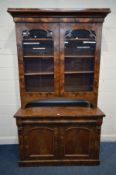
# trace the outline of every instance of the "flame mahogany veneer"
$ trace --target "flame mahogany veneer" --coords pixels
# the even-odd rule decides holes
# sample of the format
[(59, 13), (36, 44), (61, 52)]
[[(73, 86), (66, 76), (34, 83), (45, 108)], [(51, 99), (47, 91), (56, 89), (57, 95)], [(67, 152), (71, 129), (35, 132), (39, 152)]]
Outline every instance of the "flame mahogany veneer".
[(9, 8), (8, 11), (12, 16), (16, 25), (16, 31), (18, 58), (20, 90), (21, 102), (21, 108), (16, 112), (15, 116), (18, 130), (20, 157), (19, 165), (22, 166), (50, 165), (97, 165), (101, 162), (99, 161), (101, 127), (104, 114), (97, 106), (100, 60), (101, 44), (102, 26), (104, 19), (110, 11), (110, 9), (51, 9)]

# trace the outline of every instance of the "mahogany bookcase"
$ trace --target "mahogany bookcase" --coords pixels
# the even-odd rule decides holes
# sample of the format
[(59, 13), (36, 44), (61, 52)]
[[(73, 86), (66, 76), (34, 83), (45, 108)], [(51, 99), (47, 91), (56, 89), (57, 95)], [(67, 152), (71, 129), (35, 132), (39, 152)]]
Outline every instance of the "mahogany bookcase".
[(110, 9), (37, 9), (9, 8), (8, 11), (13, 17), (16, 27), (17, 50), (18, 58), (21, 104), (21, 107), (15, 115), (18, 128), (20, 153), (20, 165), (24, 166), (35, 165), (45, 165), (49, 164), (54, 165), (60, 164), (71, 165), (75, 164), (92, 165), (99, 164), (99, 155), (101, 126), (104, 114), (97, 106), (99, 78), (101, 45), (102, 29), (102, 25), (107, 14), (110, 13)]

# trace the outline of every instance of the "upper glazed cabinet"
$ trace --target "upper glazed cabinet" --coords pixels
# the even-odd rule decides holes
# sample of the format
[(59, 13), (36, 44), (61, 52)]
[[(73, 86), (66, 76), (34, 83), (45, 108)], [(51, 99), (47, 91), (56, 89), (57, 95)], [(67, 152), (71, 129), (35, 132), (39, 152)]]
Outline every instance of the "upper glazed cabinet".
[(106, 15), (111, 11), (108, 9), (103, 9), (69, 10), (57, 10), (48, 9), (43, 10), (35, 9), (8, 9), (8, 11), (13, 17), (16, 24), (17, 44), (18, 53), (19, 71), (20, 84), (21, 102), (23, 108), (26, 104), (32, 101), (43, 98), (69, 97), (79, 99), (86, 100), (90, 102), (95, 108), (97, 104), (98, 88), (99, 77), (100, 57), (101, 44), (102, 24)]

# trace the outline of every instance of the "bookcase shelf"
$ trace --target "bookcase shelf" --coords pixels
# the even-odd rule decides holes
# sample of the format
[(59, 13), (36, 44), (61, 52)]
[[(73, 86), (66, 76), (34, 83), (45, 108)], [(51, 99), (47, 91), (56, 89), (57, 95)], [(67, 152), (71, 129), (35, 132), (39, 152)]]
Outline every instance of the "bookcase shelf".
[(27, 58), (54, 58), (54, 56), (50, 55), (25, 55), (22, 57)]
[(65, 58), (94, 58), (94, 56), (92, 55), (65, 55)]
[(27, 73), (23, 74), (26, 76), (30, 76), (43, 75), (53, 75), (55, 73), (51, 72), (33, 72), (31, 73)]
[(68, 74), (90, 74), (95, 72), (93, 71), (66, 71), (63, 73)]
[(50, 38), (30, 38), (28, 39), (23, 39), (23, 42), (34, 41), (52, 41), (52, 39)]

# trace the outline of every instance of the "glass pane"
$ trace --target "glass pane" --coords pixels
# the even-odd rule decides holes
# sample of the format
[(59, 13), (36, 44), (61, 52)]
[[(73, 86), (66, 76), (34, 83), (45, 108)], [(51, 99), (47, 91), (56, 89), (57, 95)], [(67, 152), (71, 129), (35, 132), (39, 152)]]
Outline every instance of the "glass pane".
[(31, 92), (51, 92), (53, 91), (54, 83), (53, 85), (54, 80), (54, 76), (52, 75), (44, 75), (46, 76), (42, 75), (35, 75), (33, 76), (27, 76), (25, 79), (26, 91)]
[(87, 55), (94, 56), (95, 52), (95, 41), (85, 41), (87, 40), (82, 41), (78, 41), (78, 39), (75, 40), (65, 41), (65, 55), (72, 55), (76, 56), (75, 55), (85, 56)]
[(64, 91), (72, 92), (83, 91), (92, 91), (93, 87), (94, 69), (94, 65), (95, 59), (94, 59), (96, 47), (96, 43), (95, 38), (96, 36), (94, 31), (91, 31), (79, 29), (79, 30), (66, 31), (65, 35), (64, 50), (64, 64), (65, 62), (64, 69), (64, 75), (65, 73), (64, 80)]
[(40, 56), (44, 55), (42, 56), (48, 55), (53, 56), (53, 41), (51, 40), (44, 40), (46, 41), (40, 40), (38, 40), (33, 41), (23, 42), (23, 46), (24, 56), (32, 56), (30, 55), (35, 56), (39, 55), (38, 56), (42, 55)]
[(89, 58), (89, 57), (85, 59), (86, 58), (77, 58), (69, 57), (65, 59), (65, 71), (83, 71), (81, 70), (88, 71), (93, 71), (94, 69), (94, 59), (93, 58)]
[(34, 73), (39, 72), (41, 73), (42, 71), (43, 73), (46, 72), (52, 72), (53, 74), (54, 71), (53, 58), (52, 58), (46, 57), (48, 58), (38, 58), (40, 59), (34, 58), (28, 58), (24, 60), (24, 64), (25, 68), (24, 66), (25, 72), (26, 73), (33, 72), (31, 73), (36, 72)]
[(85, 38), (89, 39), (87, 38), (91, 39), (95, 39), (96, 35), (94, 31), (90, 30), (81, 29), (77, 29), (75, 30), (69, 30), (65, 32), (65, 37), (66, 39), (71, 38), (72, 38), (76, 39), (74, 38), (79, 39)]
[(65, 74), (65, 91), (71, 92), (86, 91), (91, 91), (93, 88), (93, 74)]
[(30, 30), (24, 30), (22, 33), (23, 39), (31, 39), (36, 38), (34, 39), (39, 38), (51, 38), (52, 40), (52, 31), (48, 30), (47, 31), (40, 29), (34, 29)]
[(26, 91), (35, 92), (50, 92), (54, 91), (54, 48), (54, 44), (52, 36), (52, 31), (48, 30), (48, 31), (37, 29), (39, 30), (33, 30), (27, 31), (29, 30), (24, 30), (22, 34), (23, 36), (23, 46), (24, 64), (24, 69), (25, 81), (25, 85)]

